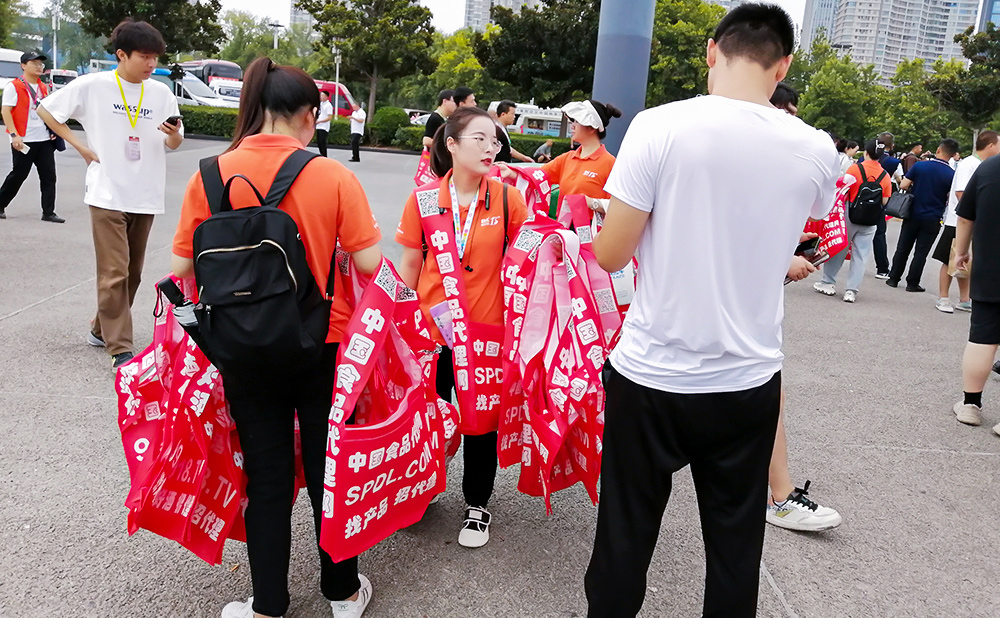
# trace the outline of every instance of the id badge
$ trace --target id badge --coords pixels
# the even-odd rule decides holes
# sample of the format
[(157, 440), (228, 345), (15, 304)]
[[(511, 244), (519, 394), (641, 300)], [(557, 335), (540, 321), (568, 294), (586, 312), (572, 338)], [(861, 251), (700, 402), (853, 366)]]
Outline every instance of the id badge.
[(454, 339), (453, 322), (450, 308), (448, 302), (446, 301), (430, 308), (429, 312), (435, 324), (445, 340), (447, 347), (454, 348)]
[(126, 159), (129, 161), (138, 161), (141, 159), (140, 138), (136, 136), (129, 136), (126, 147)]

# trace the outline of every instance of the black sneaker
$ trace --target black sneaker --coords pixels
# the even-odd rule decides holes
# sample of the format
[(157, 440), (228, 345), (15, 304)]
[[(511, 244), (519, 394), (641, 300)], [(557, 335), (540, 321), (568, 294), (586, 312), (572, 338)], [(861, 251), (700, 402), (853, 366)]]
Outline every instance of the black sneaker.
[(908, 292), (918, 293), (922, 293), (926, 291), (926, 289), (919, 285), (907, 285), (905, 289)]
[(1000, 361), (996, 361), (993, 366), (992, 371), (997, 374), (1000, 375)]
[(65, 223), (65, 220), (60, 217), (54, 213), (47, 215), (43, 215), (41, 219), (42, 221), (54, 223)]
[(887, 279), (885, 282), (888, 286), (893, 288), (897, 288), (898, 286), (899, 280)]
[(134, 354), (131, 352), (124, 352), (112, 356), (113, 366), (114, 370), (119, 368), (130, 361), (134, 358)]
[(881, 280), (885, 280), (889, 279), (889, 273), (887, 272), (877, 272), (875, 276), (875, 278)]

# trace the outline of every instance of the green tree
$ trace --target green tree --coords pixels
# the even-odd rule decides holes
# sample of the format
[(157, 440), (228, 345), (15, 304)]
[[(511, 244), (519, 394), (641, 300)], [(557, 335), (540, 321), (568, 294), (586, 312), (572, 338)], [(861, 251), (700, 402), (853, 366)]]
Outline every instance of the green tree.
[(954, 38), (961, 45), (964, 56), (970, 60), (969, 68), (936, 74), (926, 80), (926, 87), (937, 99), (943, 107), (957, 113), (966, 124), (976, 130), (984, 128), (1000, 110), (1000, 32), (993, 23), (988, 23), (986, 29), (973, 35), (973, 26)]
[(225, 36), (226, 42), (218, 54), (218, 58), (236, 63), (245, 68), (251, 62), (258, 57), (270, 53), (273, 43), (273, 32), (267, 21), (248, 12), (231, 10), (224, 13), (221, 19), (221, 23)]
[(101, 58), (106, 55), (107, 37), (103, 36), (94, 36), (84, 31), (79, 22), (83, 16), (79, 0), (50, 0), (43, 12), (43, 16), (47, 18), (47, 22), (51, 25), (51, 18), (57, 8), (60, 16), (58, 35), (59, 66), (54, 68), (62, 68), (74, 70), (89, 66), (89, 61), (94, 58)]
[(216, 52), (224, 36), (223, 30), (216, 19), (222, 7), (219, 0), (79, 0), (82, 11), (81, 24), (86, 32), (93, 36), (109, 36), (115, 27), (124, 19), (131, 18), (149, 22), (159, 30), (164, 38), (168, 55), (188, 51)]
[(794, 54), (793, 61), (784, 82), (796, 90), (800, 95), (805, 93), (808, 88), (811, 77), (817, 71), (829, 60), (837, 58), (836, 50), (831, 46), (824, 28), (820, 28), (813, 39), (810, 50), (797, 49)]
[(333, 55), (331, 50), (335, 43), (343, 58), (342, 70), (345, 79), (365, 79), (369, 88), (368, 117), (374, 116), (379, 79), (396, 79), (419, 72), (426, 73), (432, 69), (429, 49), (433, 41), (430, 10), (413, 0), (299, 0), (296, 7), (309, 11), (316, 20), (316, 29), (321, 35), (315, 47), (318, 53), (318, 69), (329, 77), (333, 74)]
[(27, 4), (24, 0), (0, 0), (0, 45), (6, 47), (13, 44), (13, 34), (15, 30), (20, 23), (22, 16), (30, 15), (30, 10)]
[[(939, 101), (924, 87), (928, 76), (922, 59), (902, 60), (897, 67), (896, 73), (892, 80), (893, 88), (886, 91), (880, 99), (880, 117), (884, 125), (895, 134), (897, 146), (904, 147), (910, 144), (921, 143), (928, 147), (952, 133), (960, 123), (957, 115), (943, 108)], [(939, 75), (951, 74), (963, 68), (960, 63), (939, 61), (934, 71)]]
[(647, 92), (647, 105), (652, 106), (707, 93), (707, 75), (708, 69), (705, 59), (706, 44), (718, 23), (725, 14), (725, 9), (715, 4), (708, 3), (703, 0), (657, 0), (653, 29), (649, 81)]
[(878, 130), (878, 101), (885, 89), (877, 83), (878, 77), (872, 65), (858, 67), (848, 55), (842, 58), (830, 58), (810, 76), (808, 85), (800, 101), (799, 114), (805, 122), (841, 137), (859, 139)]
[(592, 90), (600, 6), (599, 0), (543, 0), (543, 5), (536, 8), (524, 8), (517, 14), (504, 7), (493, 7), (491, 14), (494, 25), (476, 37), (473, 45), (476, 56), (491, 77), (512, 84), (523, 98), (534, 98), (537, 105), (545, 106), (561, 105), (573, 99), (587, 96)]
[(468, 86), (475, 92), (478, 100), (484, 102), (509, 98), (518, 99), (520, 94), (514, 87), (491, 77), (474, 54), (473, 45), (475, 34), (471, 29), (462, 29), (446, 37), (436, 33), (430, 53), (435, 70), (428, 75), (408, 76), (389, 86), (391, 92), (390, 99), (396, 106), (432, 109), (436, 103), (436, 96), (442, 89), (453, 89), (459, 86)]

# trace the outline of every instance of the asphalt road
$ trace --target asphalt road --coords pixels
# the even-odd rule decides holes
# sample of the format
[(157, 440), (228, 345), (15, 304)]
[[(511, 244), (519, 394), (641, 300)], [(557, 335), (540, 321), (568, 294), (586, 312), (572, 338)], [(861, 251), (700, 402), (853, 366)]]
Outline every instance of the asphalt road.
[[(986, 389), (984, 426), (975, 429), (956, 423), (950, 409), (961, 393), (959, 363), (968, 327), (968, 314), (943, 315), (934, 309), (935, 294), (890, 289), (868, 272), (856, 305), (814, 293), (810, 281), (787, 287), (786, 348), (787, 423), (792, 473), (798, 484), (813, 479), (812, 497), (841, 511), (845, 523), (836, 530), (813, 535), (768, 528), (761, 577), (759, 615), (774, 618), (904, 616), (1000, 616), (1000, 509), (1000, 441), (989, 429), (1000, 417), (995, 379)], [(128, 538), (123, 501), (128, 487), (109, 358), (83, 343), (95, 306), (93, 248), (83, 190), (84, 163), (73, 151), (58, 155), (60, 226), (41, 222), (36, 178), (27, 181), (0, 228), (0, 617), (99, 616), (216, 617), (225, 603), (251, 594), (245, 545), (229, 543), (221, 567), (210, 567), (174, 543), (144, 531)], [(546, 518), (542, 501), (516, 493), (516, 470), (501, 471), (492, 505), (492, 542), (473, 552), (456, 545), (462, 510), (460, 457), (452, 464), (452, 486), (420, 523), (393, 536), (361, 557), (361, 569), (374, 583), (374, 598), (365, 617), (570, 617), (587, 615), (582, 585), (597, 512), (579, 487), (554, 496), (555, 515)], [(704, 568), (697, 508), (688, 472), (678, 473), (649, 576), (644, 618), (699, 616)], [(153, 225), (143, 283), (134, 310), (138, 348), (151, 341), (153, 282), (168, 272), (170, 246), (184, 187), (200, 158), (221, 151), (223, 143), (189, 140), (168, 158), (167, 213)], [(383, 250), (393, 259), (401, 253), (391, 239), (418, 160), (397, 154), (363, 153), (363, 162), (350, 167), (359, 176), (385, 235)], [(318, 589), (318, 562), (305, 499), (295, 504), (290, 618), (329, 616)], [(935, 289), (938, 264), (929, 260), (923, 283)], [(0, 169), (9, 169), (9, 153), (2, 151)], [(345, 162), (350, 153), (334, 150), (331, 156)], [(899, 227), (890, 224), (890, 252)]]

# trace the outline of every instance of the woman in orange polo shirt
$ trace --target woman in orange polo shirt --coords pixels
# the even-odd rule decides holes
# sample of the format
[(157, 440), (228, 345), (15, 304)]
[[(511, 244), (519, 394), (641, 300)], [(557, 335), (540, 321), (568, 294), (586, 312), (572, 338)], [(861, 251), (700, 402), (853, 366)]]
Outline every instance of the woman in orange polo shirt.
[[(345, 299), (338, 293), (333, 302), (329, 330), (322, 356), (313, 364), (293, 370), (277, 366), (265, 372), (227, 367), (221, 371), (227, 398), (243, 450), (248, 502), (245, 512), (247, 544), (254, 595), (246, 602), (230, 602), (222, 611), (223, 618), (283, 615), (289, 607), (288, 578), (291, 537), (290, 521), (295, 481), (294, 424), (297, 413), (300, 428), (302, 461), (318, 537), (322, 515), (328, 420), (332, 396), (337, 346), (351, 313)], [(285, 159), (312, 140), (320, 98), (314, 80), (298, 68), (275, 65), (269, 58), (256, 59), (245, 74), (236, 132), (231, 146), (218, 160), (223, 179), (242, 174), (265, 195)], [(382, 258), (378, 245), (381, 236), (358, 179), (338, 162), (323, 157), (309, 161), (279, 206), (294, 219), (306, 251), (307, 261), (320, 289), (326, 289), (328, 276), (341, 276), (331, 265), (338, 240), (362, 273), (373, 273)], [(321, 547), (321, 592), (330, 602), (335, 618), (359, 618), (371, 597), (371, 583), (358, 572), (357, 557), (336, 564)], [(211, 214), (199, 171), (188, 184), (173, 245), (173, 274), (185, 278), (193, 275), (193, 237), (195, 228)], [(232, 188), (233, 207), (257, 203), (248, 184), (237, 181)], [(337, 282), (337, 293), (345, 288)]]
[[(453, 229), (459, 263), (453, 271), (464, 283), (470, 322), (500, 327), (503, 323), (503, 289), (501, 279), (501, 265), (507, 243), (513, 241), (527, 216), (527, 208), (519, 191), (505, 191), (505, 185), (487, 176), (501, 145), (496, 124), (485, 111), (477, 108), (461, 108), (437, 131), (431, 150), (433, 171), (440, 179), (414, 190), (405, 205), (395, 240), (404, 247), (400, 270), (404, 282), (417, 291), (422, 311), (432, 325), (432, 336), (443, 348), (437, 367), (437, 388), (439, 396), (450, 401), (455, 381), (452, 352), (446, 338), (434, 324), (433, 317), (447, 301), (437, 253), (425, 260), (425, 239), (421, 211), (436, 206), (442, 214), (458, 206), (458, 216), (447, 223)], [(458, 541), (464, 547), (480, 547), (489, 541), (490, 513), (485, 509), (492, 494), (497, 470), (497, 433), (495, 425), (491, 431), (482, 435), (466, 435), (464, 439), (464, 464), (463, 493), (468, 507)], [(507, 201), (506, 216), (503, 202), (505, 194)]]

